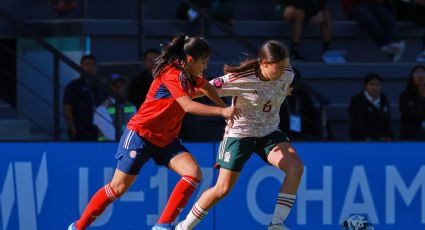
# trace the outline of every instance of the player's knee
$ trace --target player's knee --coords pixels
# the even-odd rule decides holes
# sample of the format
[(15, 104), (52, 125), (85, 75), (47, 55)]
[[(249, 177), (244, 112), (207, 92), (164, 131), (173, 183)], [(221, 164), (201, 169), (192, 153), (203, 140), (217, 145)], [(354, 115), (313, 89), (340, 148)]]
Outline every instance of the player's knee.
[(222, 185), (216, 185), (215, 188), (214, 187), (216, 197), (220, 199), (224, 198), (231, 190), (230, 186), (225, 184), (220, 184)]
[(203, 179), (203, 177), (202, 170), (198, 167), (194, 167), (193, 169), (189, 170), (189, 172), (184, 175), (187, 175), (193, 177), (199, 180), (199, 181)]
[(122, 196), (128, 189), (129, 187), (130, 186), (123, 182), (111, 182), (110, 185), (113, 190), (117, 196), (118, 197)]
[(302, 160), (298, 160), (296, 161), (290, 166), (288, 174), (290, 174), (296, 177), (297, 177), (301, 178), (304, 172), (304, 166), (302, 162), (300, 161)]

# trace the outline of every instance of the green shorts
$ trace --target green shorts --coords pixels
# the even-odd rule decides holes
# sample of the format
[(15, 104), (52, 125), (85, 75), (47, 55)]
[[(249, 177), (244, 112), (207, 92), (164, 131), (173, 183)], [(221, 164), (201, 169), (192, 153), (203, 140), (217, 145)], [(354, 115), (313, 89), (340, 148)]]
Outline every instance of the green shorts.
[(281, 131), (277, 131), (263, 137), (252, 137), (244, 138), (226, 137), (220, 144), (219, 150), (217, 158), (217, 165), (222, 168), (227, 169), (231, 171), (240, 172), (245, 164), (249, 159), (253, 152), (257, 153), (261, 159), (268, 163), (267, 157), (273, 148), (279, 143), (285, 142), (289, 142), (289, 138)]

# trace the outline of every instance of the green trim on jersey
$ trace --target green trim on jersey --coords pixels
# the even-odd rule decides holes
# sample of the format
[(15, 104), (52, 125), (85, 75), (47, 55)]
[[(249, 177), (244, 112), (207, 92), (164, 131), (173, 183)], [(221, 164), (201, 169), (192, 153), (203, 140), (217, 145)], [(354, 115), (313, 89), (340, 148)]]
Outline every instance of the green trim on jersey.
[(272, 149), (278, 144), (284, 142), (289, 142), (289, 138), (281, 131), (277, 131), (263, 137), (249, 137), (243, 138), (229, 137), (225, 137), (220, 144), (219, 150), (216, 161), (219, 166), (223, 168), (231, 171), (240, 172), (247, 161), (248, 161), (254, 151), (264, 162), (268, 163), (267, 158)]

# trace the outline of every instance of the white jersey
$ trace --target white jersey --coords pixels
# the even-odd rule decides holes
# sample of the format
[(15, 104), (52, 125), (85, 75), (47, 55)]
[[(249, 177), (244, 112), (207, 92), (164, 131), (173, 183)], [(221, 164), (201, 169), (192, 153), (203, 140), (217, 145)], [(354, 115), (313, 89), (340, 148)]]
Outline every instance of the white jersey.
[(215, 78), (209, 82), (217, 89), (219, 96), (232, 96), (232, 105), (242, 110), (242, 116), (234, 121), (233, 128), (226, 127), (226, 129), (224, 137), (236, 137), (240, 138), (247, 137), (262, 137), (279, 130), (278, 126), (280, 121), (280, 117), (279, 113), (281, 105), (289, 92), (289, 88), (294, 78), (294, 73), (292, 66), (288, 65), (283, 76), (279, 80), (264, 81), (259, 79), (254, 69), (242, 73), (232, 74), (227, 74), (221, 77)]

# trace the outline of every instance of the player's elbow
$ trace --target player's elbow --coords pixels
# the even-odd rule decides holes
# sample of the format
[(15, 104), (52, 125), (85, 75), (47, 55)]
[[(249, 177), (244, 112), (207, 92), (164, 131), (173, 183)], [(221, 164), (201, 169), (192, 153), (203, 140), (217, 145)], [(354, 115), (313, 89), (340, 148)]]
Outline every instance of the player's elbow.
[(191, 113), (193, 109), (194, 102), (188, 97), (181, 97), (177, 99), (177, 101), (182, 109), (187, 113)]

